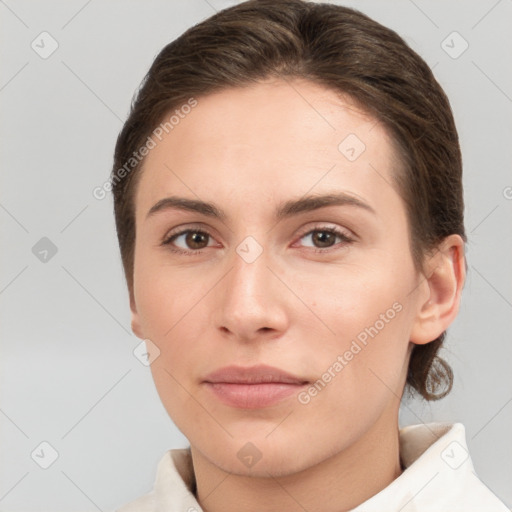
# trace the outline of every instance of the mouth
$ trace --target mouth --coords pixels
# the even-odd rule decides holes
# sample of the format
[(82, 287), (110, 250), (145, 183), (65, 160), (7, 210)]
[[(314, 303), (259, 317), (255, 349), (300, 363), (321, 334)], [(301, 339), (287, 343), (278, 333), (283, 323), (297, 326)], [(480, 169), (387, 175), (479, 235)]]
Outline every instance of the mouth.
[(268, 407), (279, 403), (299, 392), (304, 387), (309, 384), (308, 380), (291, 374), (275, 367), (263, 365), (249, 367), (231, 366), (222, 368), (211, 373), (203, 380), (204, 386), (218, 399), (225, 404), (233, 407), (245, 409), (254, 409)]

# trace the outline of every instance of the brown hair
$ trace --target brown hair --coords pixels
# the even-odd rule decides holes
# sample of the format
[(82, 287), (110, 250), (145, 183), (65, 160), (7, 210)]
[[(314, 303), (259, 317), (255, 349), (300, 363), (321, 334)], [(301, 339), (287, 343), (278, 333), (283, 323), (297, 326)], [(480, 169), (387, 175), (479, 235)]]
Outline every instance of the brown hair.
[[(250, 0), (221, 11), (189, 29), (161, 50), (150, 67), (132, 103), (130, 113), (117, 140), (111, 177), (117, 233), (128, 290), (133, 293), (135, 229), (135, 193), (143, 159), (134, 157), (170, 112), (198, 97), (231, 87), (244, 86), (269, 78), (304, 78), (350, 96), (387, 128), (398, 150), (403, 168), (394, 178), (407, 207), (413, 258), (417, 268), (421, 268), (424, 255), (450, 234), (457, 233), (466, 241), (463, 220), (462, 164), (457, 132), (448, 99), (426, 63), (394, 32), (355, 10), (332, 4), (306, 2), (302, 0)], [(426, 345), (415, 345), (410, 358), (407, 385), (427, 400), (441, 399), (452, 389), (453, 375), (450, 366), (437, 355), (445, 337), (446, 332)]]

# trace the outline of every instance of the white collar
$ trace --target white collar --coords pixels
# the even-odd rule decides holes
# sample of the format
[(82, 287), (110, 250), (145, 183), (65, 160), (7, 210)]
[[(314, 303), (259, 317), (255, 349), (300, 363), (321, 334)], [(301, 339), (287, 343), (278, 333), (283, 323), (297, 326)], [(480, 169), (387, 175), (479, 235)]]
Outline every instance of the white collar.
[[(384, 489), (351, 511), (353, 512), (509, 512), (509, 509), (477, 478), (468, 450), (465, 437), (465, 430), (463, 424), (431, 423), (408, 426), (400, 429), (400, 458), (405, 469), (402, 474)], [(152, 492), (118, 510), (118, 512), (135, 512), (202, 511), (194, 495), (195, 480), (190, 452), (190, 448), (167, 451), (158, 464), (156, 480)]]

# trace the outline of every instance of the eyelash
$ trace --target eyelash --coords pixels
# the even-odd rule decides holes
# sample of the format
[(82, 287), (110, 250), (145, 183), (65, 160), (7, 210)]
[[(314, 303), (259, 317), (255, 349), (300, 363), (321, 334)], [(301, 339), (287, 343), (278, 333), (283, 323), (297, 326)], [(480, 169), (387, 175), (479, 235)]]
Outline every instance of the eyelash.
[[(161, 244), (163, 246), (168, 246), (169, 250), (174, 253), (192, 256), (202, 254), (204, 249), (194, 250), (190, 250), (178, 249), (171, 246), (171, 244), (175, 239), (184, 234), (193, 233), (201, 234), (213, 238), (211, 234), (204, 230), (200, 229), (192, 229), (188, 228), (171, 234), (165, 238)], [(343, 244), (350, 244), (354, 242), (354, 240), (348, 236), (342, 231), (336, 228), (328, 227), (317, 227), (306, 232), (299, 237), (299, 240), (308, 235), (318, 232), (325, 233), (329, 233), (337, 236), (341, 239)], [(337, 250), (334, 246), (327, 248), (313, 248), (313, 253), (325, 253)]]

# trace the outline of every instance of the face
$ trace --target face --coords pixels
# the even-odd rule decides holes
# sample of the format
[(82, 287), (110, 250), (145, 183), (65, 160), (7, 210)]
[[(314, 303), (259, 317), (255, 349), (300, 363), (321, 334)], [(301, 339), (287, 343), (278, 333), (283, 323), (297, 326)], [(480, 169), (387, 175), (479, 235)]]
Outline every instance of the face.
[(344, 450), (349, 451), (375, 430), (396, 422), (418, 310), (425, 297), (412, 259), (405, 206), (392, 181), (398, 166), (386, 129), (349, 100), (319, 85), (304, 80), (264, 82), (245, 88), (227, 90), (205, 97), (159, 141), (146, 158), (136, 194), (136, 234), (132, 326), (135, 333), (160, 351), (150, 366), (163, 405), (196, 452), (223, 469), (238, 474), (286, 474), (308, 468)]

